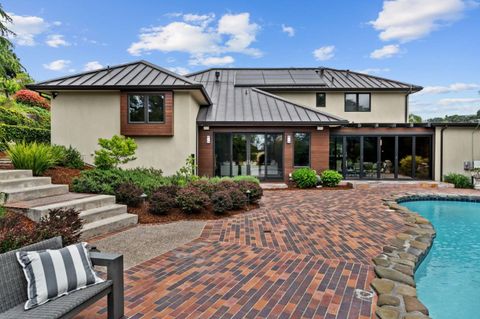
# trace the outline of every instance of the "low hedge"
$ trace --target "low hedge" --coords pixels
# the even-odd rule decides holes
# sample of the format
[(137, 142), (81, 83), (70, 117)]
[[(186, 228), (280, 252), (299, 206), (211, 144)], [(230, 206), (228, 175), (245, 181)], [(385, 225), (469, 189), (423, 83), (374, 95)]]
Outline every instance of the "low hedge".
[(35, 128), (24, 126), (18, 126), (12, 125), (0, 124), (0, 151), (4, 151), (7, 147), (7, 143), (12, 141), (15, 142), (20, 142), (24, 141), (28, 143), (33, 142), (50, 144), (50, 130)]
[(292, 175), (292, 179), (299, 188), (312, 188), (316, 186), (317, 184), (317, 176), (316, 171), (310, 168), (306, 167), (304, 168), (300, 168), (293, 171)]

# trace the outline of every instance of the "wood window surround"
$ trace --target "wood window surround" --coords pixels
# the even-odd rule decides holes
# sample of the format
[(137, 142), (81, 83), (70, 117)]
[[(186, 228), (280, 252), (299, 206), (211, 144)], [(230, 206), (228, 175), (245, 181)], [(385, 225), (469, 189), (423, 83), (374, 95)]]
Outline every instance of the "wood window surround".
[(120, 103), (121, 115), (121, 134), (125, 136), (174, 136), (173, 115), (173, 92), (165, 91), (167, 92), (121, 92), (121, 99)]

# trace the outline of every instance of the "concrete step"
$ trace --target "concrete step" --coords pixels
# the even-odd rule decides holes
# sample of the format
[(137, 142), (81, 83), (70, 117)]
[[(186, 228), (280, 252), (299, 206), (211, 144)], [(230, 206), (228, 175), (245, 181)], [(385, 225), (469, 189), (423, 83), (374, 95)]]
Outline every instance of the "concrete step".
[(8, 191), (4, 192), (7, 196), (6, 201), (8, 203), (12, 202), (28, 200), (45, 197), (59, 195), (68, 193), (68, 185), (53, 185), (45, 185), (30, 187), (23, 187), (12, 189)]
[(26, 215), (32, 220), (37, 221), (42, 217), (48, 214), (48, 211), (52, 209), (63, 208), (73, 208), (82, 211), (93, 209), (105, 206), (110, 206), (115, 204), (115, 197), (110, 195), (96, 195), (77, 199), (39, 206), (29, 208)]
[(5, 180), (0, 180), (0, 192), (6, 192), (13, 189), (27, 188), (44, 185), (48, 185), (51, 184), (51, 178), (49, 177), (24, 177), (22, 178), (11, 179)]
[(137, 224), (138, 220), (138, 215), (125, 213), (107, 218), (84, 224), (82, 231), (81, 238), (83, 239), (87, 239), (92, 237), (101, 235), (122, 229)]
[(117, 215), (126, 214), (127, 212), (127, 206), (125, 205), (114, 204), (112, 205), (104, 206), (87, 210), (81, 211), (80, 216), (85, 224), (112, 217)]
[(32, 177), (33, 175), (31, 170), (0, 170), (0, 180), (7, 180), (21, 178)]

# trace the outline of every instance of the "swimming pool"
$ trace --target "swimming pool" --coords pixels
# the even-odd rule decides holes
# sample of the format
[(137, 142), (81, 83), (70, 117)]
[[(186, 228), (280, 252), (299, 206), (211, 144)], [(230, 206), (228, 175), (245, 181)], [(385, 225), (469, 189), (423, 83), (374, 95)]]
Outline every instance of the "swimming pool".
[(448, 318), (480, 318), (480, 202), (425, 200), (400, 203), (404, 206), (430, 220), (437, 233), (432, 247), (429, 253), (416, 271), (415, 276), (418, 297), (429, 309), (431, 317), (439, 319)]

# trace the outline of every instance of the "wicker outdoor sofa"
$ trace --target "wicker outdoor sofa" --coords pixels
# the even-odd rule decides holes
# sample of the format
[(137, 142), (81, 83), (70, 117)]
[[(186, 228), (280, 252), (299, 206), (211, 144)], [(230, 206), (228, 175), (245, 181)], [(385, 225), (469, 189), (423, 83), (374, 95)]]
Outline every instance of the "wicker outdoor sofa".
[(18, 251), (32, 251), (50, 249), (58, 249), (62, 248), (62, 241), (61, 237), (55, 237), (17, 250), (8, 252), (0, 255), (0, 319), (40, 319), (71, 318), (106, 295), (108, 295), (108, 319), (118, 319), (123, 317), (124, 314), (123, 255), (94, 252), (89, 253), (93, 265), (103, 266), (107, 266), (107, 279), (106, 281), (71, 293), (29, 310), (24, 310), (24, 305), (27, 298), (27, 283), (23, 271), (16, 258), (15, 253)]

